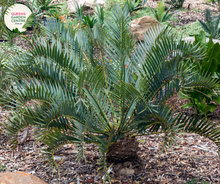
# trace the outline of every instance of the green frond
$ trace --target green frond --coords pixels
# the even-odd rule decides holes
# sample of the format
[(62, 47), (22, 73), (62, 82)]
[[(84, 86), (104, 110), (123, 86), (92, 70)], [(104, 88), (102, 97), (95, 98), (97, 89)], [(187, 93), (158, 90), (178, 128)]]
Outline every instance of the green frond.
[[(47, 148), (43, 149), (41, 149), (43, 157), (47, 163), (46, 165), (48, 165), (50, 169), (57, 169), (59, 173), (59, 169), (61, 166), (60, 162), (57, 162), (54, 158), (55, 152), (56, 154), (57, 149), (64, 145), (69, 144), (73, 144), (77, 145), (81, 144), (82, 140), (81, 141), (79, 137), (73, 135), (69, 135), (62, 133), (57, 129), (58, 130), (51, 131), (49, 135), (48, 133), (47, 139), (44, 139), (43, 144), (44, 142), (47, 146)], [(81, 150), (79, 150), (79, 152), (81, 155)], [(80, 155), (78, 155), (78, 159), (79, 157)], [(81, 131), (80, 133), (82, 133)]]
[[(106, 40), (107, 44), (106, 51), (108, 57), (112, 60), (114, 64), (113, 68), (111, 66), (109, 73), (111, 73), (112, 69), (116, 70), (117, 68), (118, 72), (119, 78), (116, 76), (115, 78), (126, 81), (125, 80), (126, 76), (125, 75), (125, 66), (127, 58), (131, 53), (133, 49), (134, 45), (133, 41), (131, 38), (131, 34), (129, 28), (130, 19), (130, 15), (127, 6), (126, 7), (125, 5), (123, 10), (121, 10), (118, 4), (113, 10), (111, 15), (112, 21), (108, 20), (107, 19), (105, 23), (108, 34), (108, 40)], [(109, 68), (108, 66), (107, 71)]]
[(220, 13), (218, 16), (214, 16), (211, 14), (211, 10), (207, 9), (206, 9), (204, 14), (205, 16), (205, 22), (204, 22), (200, 20), (199, 21), (205, 31), (206, 32), (210, 35), (214, 36), (212, 37), (214, 38), (218, 38), (220, 35), (218, 34), (219, 30), (218, 25), (219, 25), (220, 17)]
[[(78, 5), (78, 19), (82, 20), (78, 29), (72, 30), (59, 22), (48, 22), (47, 26), (43, 28), (46, 37), (35, 37), (33, 49), (27, 53), (12, 60), (7, 66), (7, 79), (11, 81), (7, 90), (0, 93), (1, 104), (5, 107), (10, 107), (12, 112), (3, 126), (5, 133), (11, 137), (13, 148), (18, 144), (17, 134), (23, 129), (30, 126), (35, 127), (34, 135), (37, 141), (43, 142), (48, 146), (42, 151), (50, 168), (57, 168), (62, 164), (54, 159), (54, 155), (59, 147), (65, 144), (75, 144), (78, 148), (77, 159), (85, 158), (85, 144), (95, 143), (99, 150), (99, 170), (103, 173), (103, 180), (110, 180), (106, 159), (110, 146), (125, 136), (134, 136), (161, 133), (164, 140), (163, 147), (171, 147), (175, 140), (175, 134), (181, 132), (192, 132), (208, 137), (219, 146), (219, 128), (203, 119), (181, 115), (176, 117), (171, 106), (167, 105), (166, 101), (176, 93), (186, 94), (193, 89), (198, 91), (203, 88), (214, 91), (219, 81), (207, 73), (197, 71), (192, 63), (199, 60), (203, 60), (205, 55), (204, 48), (199, 46), (184, 42), (181, 37), (178, 41), (169, 27), (156, 26), (148, 30), (144, 37), (144, 43), (135, 43), (128, 27), (131, 20), (129, 9), (134, 7), (130, 0), (122, 9), (117, 4), (113, 9), (109, 18), (105, 18), (103, 9), (96, 7), (97, 21), (89, 16), (85, 18), (81, 9)], [(165, 14), (162, 2), (158, 11), (153, 11), (165, 20), (174, 14), (168, 14), (171, 6)], [(32, 100), (37, 101), (37, 105), (28, 105)]]
[(200, 135), (205, 137), (211, 140), (220, 148), (220, 129), (216, 123), (212, 122), (211, 122), (205, 118), (201, 118), (200, 116), (192, 116), (186, 117), (188, 116), (180, 115), (175, 124), (181, 124), (179, 123), (183, 124), (181, 125), (183, 129), (182, 132), (199, 134)]
[[(151, 132), (158, 132), (159, 130), (162, 132), (163, 132), (170, 128), (170, 127), (176, 119), (175, 117), (173, 118), (174, 113), (172, 113), (172, 107), (169, 106), (164, 103), (161, 105), (156, 105), (152, 106), (152, 110), (151, 111), (147, 110), (143, 104), (144, 103), (139, 103), (137, 106), (137, 114), (135, 120), (135, 121), (139, 122), (137, 129), (138, 130), (143, 133), (147, 131), (150, 133)], [(160, 129), (161, 127), (161, 131)]]
[(169, 13), (170, 10), (172, 6), (170, 6), (164, 15), (162, 21), (160, 22), (165, 22), (169, 20), (173, 15), (179, 11), (179, 10), (174, 11), (171, 13)]
[(198, 20), (202, 26), (205, 31), (209, 34), (211, 35), (211, 30), (209, 28), (203, 21), (199, 20)]

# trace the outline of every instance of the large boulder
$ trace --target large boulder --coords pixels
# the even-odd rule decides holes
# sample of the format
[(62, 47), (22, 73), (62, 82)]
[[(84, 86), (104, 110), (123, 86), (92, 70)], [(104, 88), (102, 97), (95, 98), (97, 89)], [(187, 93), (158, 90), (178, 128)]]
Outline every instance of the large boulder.
[(67, 4), (67, 8), (69, 11), (69, 13), (75, 13), (76, 11), (75, 7), (75, 3), (78, 3), (79, 6), (82, 6), (84, 3), (84, 10), (87, 11), (93, 11), (94, 7), (95, 5), (96, 7), (96, 4), (104, 6), (105, 4), (105, 0), (68, 0)]
[(160, 25), (160, 23), (155, 19), (149, 16), (145, 16), (137, 19), (134, 19), (134, 20), (130, 22), (130, 31), (136, 36), (138, 40), (143, 41), (144, 39), (144, 33), (146, 33), (148, 29), (157, 25)]
[(23, 172), (9, 172), (5, 173), (0, 173), (0, 184), (46, 184), (46, 183), (37, 177), (31, 174)]

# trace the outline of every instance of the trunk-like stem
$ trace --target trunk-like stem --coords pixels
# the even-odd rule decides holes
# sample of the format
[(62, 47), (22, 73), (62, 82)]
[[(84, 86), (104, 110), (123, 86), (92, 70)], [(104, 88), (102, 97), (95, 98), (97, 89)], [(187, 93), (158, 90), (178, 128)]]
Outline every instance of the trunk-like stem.
[(123, 137), (116, 142), (112, 144), (109, 148), (109, 150), (107, 156), (107, 161), (113, 163), (119, 163), (127, 161), (132, 161), (138, 158), (137, 151), (138, 153), (138, 144), (139, 144), (136, 138), (137, 137)]

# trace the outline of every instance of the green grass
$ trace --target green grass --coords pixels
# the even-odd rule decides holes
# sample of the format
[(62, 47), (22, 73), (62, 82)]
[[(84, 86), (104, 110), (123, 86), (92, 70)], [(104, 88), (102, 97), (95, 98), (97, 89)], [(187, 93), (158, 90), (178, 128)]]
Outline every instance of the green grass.
[(197, 34), (202, 30), (203, 30), (202, 27), (198, 21), (195, 22), (190, 24), (188, 24), (184, 26), (176, 26), (174, 29), (178, 35), (178, 38), (181, 34), (183, 37), (183, 38), (196, 35)]
[(188, 181), (184, 184), (198, 184), (196, 183), (205, 184), (210, 184), (208, 183), (210, 182), (199, 179), (192, 179)]
[(193, 11), (198, 12), (205, 12), (199, 9), (193, 8)]
[[(0, 45), (0, 60), (0, 64), (7, 63), (11, 60), (9, 59), (13, 59), (11, 58), (15, 55), (23, 54), (25, 51), (21, 48), (15, 45), (13, 46), (9, 46), (7, 42), (1, 42)], [(3, 59), (1, 56), (3, 56), (3, 53), (5, 57)]]
[(0, 164), (0, 172), (5, 171), (6, 170), (6, 166), (1, 163)]
[[(196, 22), (194, 22), (190, 24), (188, 24), (184, 26), (178, 26), (174, 27), (174, 32), (175, 30), (178, 36), (179, 38), (182, 33), (183, 38), (196, 35), (197, 34), (202, 30), (203, 30), (202, 26), (201, 25), (197, 20)], [(220, 28), (220, 23), (218, 27)]]
[(144, 16), (149, 16), (153, 17), (153, 15), (150, 9), (146, 7), (144, 7), (140, 10), (135, 12), (133, 16), (132, 15), (132, 20), (143, 17)]

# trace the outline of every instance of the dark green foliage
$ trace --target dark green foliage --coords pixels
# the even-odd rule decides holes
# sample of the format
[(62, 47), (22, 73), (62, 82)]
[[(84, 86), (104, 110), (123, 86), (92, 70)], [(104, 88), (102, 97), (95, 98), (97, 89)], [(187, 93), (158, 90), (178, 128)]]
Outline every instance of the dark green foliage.
[(214, 16), (211, 14), (211, 10), (207, 9), (205, 11), (205, 22), (204, 22), (201, 20), (198, 21), (201, 23), (201, 24), (205, 32), (209, 34), (207, 35), (212, 35), (212, 37), (217, 39), (218, 38), (220, 37), (220, 28), (218, 28), (220, 19), (220, 13), (218, 16)]
[[(204, 59), (199, 61), (197, 61), (192, 65), (195, 65), (196, 70), (200, 70), (201, 71), (205, 74), (212, 77), (214, 79), (218, 79), (220, 76), (220, 44), (218, 43), (214, 44), (210, 35), (209, 40), (209, 41), (210, 42), (206, 43), (206, 39), (205, 32), (201, 30), (200, 34), (195, 36), (195, 40), (194, 45), (198, 44), (202, 47), (203, 47), (206, 54)], [(188, 92), (182, 97), (189, 99), (191, 103), (187, 103), (181, 107), (186, 108), (193, 107), (194, 109), (196, 114), (198, 114), (206, 116), (213, 112), (217, 106), (217, 104), (220, 104), (220, 99), (218, 95), (218, 87), (216, 83), (216, 87), (212, 90), (210, 90), (203, 88), (199, 87), (196, 89)]]
[(84, 14), (84, 5), (80, 6), (79, 5), (77, 2), (75, 3), (76, 15), (75, 13), (77, 20), (80, 22), (78, 23), (83, 25), (81, 26), (88, 26), (89, 28), (93, 28), (96, 23), (99, 22), (101, 25), (104, 24), (104, 10), (102, 6), (100, 6), (96, 5), (95, 12), (95, 16), (92, 16), (91, 18), (90, 14), (86, 16)]
[(94, 17), (90, 17), (92, 16), (88, 15), (84, 17), (82, 21), (83, 25), (86, 26), (90, 26), (88, 27), (93, 28), (96, 22), (98, 22), (98, 20)]
[(186, 0), (168, 0), (170, 1), (166, 1), (166, 3), (170, 4), (174, 7), (180, 9), (178, 8), (182, 8), (183, 4), (185, 1)]
[(36, 9), (40, 9), (39, 13), (40, 12), (48, 13), (50, 10), (50, 12), (56, 10), (56, 9), (60, 9), (60, 7), (58, 7), (62, 4), (51, 4), (53, 0), (34, 0), (33, 3), (34, 5), (35, 3)]
[(141, 6), (141, 4), (140, 3), (133, 0), (126, 0), (126, 3), (128, 7), (130, 13), (131, 13), (138, 10)]
[(158, 3), (158, 7), (155, 9), (154, 9), (147, 3), (151, 10), (154, 15), (155, 19), (159, 21), (160, 22), (165, 22), (171, 18), (177, 11), (178, 13), (178, 10), (174, 11), (175, 12), (169, 13), (169, 12), (172, 6), (172, 4), (165, 12), (165, 8), (164, 3), (163, 1), (159, 2)]

